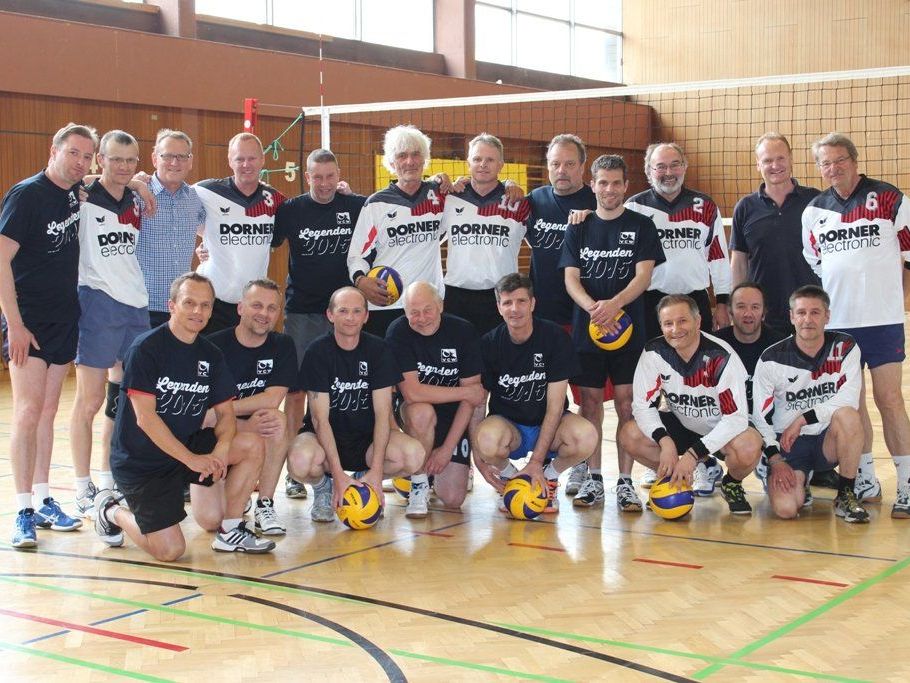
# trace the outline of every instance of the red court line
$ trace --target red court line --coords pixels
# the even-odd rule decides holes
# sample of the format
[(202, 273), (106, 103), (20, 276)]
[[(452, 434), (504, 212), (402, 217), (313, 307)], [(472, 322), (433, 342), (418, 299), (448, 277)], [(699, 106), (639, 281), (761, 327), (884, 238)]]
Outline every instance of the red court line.
[(449, 538), (454, 537), (454, 534), (445, 533), (439, 532), (427, 531), (429, 532), (419, 531), (413, 531), (412, 529), (412, 533), (419, 535), (423, 535)]
[(849, 586), (849, 584), (831, 581), (782, 575), (772, 575), (771, 578), (816, 584), (832, 586), (845, 588)]
[(507, 544), (510, 546), (522, 547), (545, 550), (553, 551), (558, 552), (565, 552), (565, 549), (561, 548), (538, 545), (511, 542)]
[(699, 565), (693, 564), (664, 561), (642, 558), (634, 558), (633, 561), (652, 564), (694, 569), (699, 569), (703, 568), (703, 565)]
[(187, 647), (150, 639), (120, 633), (48, 618), (4, 609), (0, 609), (0, 614), (56, 626), (72, 630), (98, 635), (177, 652), (186, 651)]

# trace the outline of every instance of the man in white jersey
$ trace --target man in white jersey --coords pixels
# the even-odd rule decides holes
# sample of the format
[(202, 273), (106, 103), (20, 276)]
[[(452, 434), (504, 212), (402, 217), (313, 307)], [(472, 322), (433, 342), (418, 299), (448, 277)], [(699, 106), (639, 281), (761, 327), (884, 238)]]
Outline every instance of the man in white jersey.
[(502, 142), (493, 135), (482, 133), (469, 142), (467, 159), (470, 172), (470, 181), (462, 192), (448, 195), (440, 227), (447, 242), (445, 286), (446, 312), (465, 319), (474, 325), (480, 336), (502, 323), (495, 301), (494, 285), (503, 275), (518, 271), (518, 254), (526, 232), (526, 221), (530, 210), (528, 199), (511, 200), (498, 174), (504, 166)]
[(88, 197), (80, 207), (80, 246), (79, 295), (81, 312), (76, 360), (76, 392), (70, 424), (70, 441), (76, 480), (76, 505), (80, 514), (86, 515), (93, 511), (96, 488), (90, 477), (93, 421), (101, 406), (105, 404), (101, 444), (101, 466), (98, 478), (100, 489), (113, 489), (114, 483), (110, 468), (110, 443), (123, 373), (122, 361), (133, 340), (149, 328), (148, 294), (135, 252), (135, 247), (140, 230), (141, 208), (138, 196), (127, 187), (134, 175), (139, 161), (139, 147), (134, 137), (124, 131), (112, 130), (103, 135), (99, 145), (98, 162), (102, 170), (101, 176), (86, 189)]
[[(624, 426), (619, 435), (621, 445), (639, 462), (655, 470), (658, 476), (691, 483), (695, 466), (716, 452), (727, 463), (728, 472), (723, 477), (720, 488), (732, 514), (751, 515), (752, 509), (746, 498), (741, 482), (754, 468), (760, 457), (762, 441), (758, 432), (749, 426), (746, 396), (746, 371), (738, 356), (727, 343), (700, 330), (700, 318), (697, 302), (685, 295), (666, 295), (657, 306), (663, 336), (648, 341), (636, 368), (633, 384), (633, 419)], [(657, 409), (662, 399), (668, 410)]]
[(842, 332), (824, 331), (830, 316), (830, 302), (826, 291), (814, 285), (805, 285), (791, 294), (791, 319), (795, 334), (767, 348), (760, 356), (753, 379), (753, 421), (762, 435), (769, 463), (768, 492), (773, 511), (781, 518), (795, 518), (806, 501), (805, 489), (813, 470), (839, 466), (838, 493), (834, 503), (834, 513), (849, 523), (868, 522), (869, 515), (858, 502), (854, 491), (855, 479), (863, 437), (858, 407), (862, 378), (859, 348), (853, 338)]
[[(846, 135), (832, 133), (813, 143), (812, 149), (818, 167), (830, 187), (810, 202), (803, 214), (803, 251), (806, 259), (819, 276), (832, 301), (829, 328), (849, 333), (859, 345), (862, 365), (869, 365), (875, 403), (881, 415), (885, 441), (897, 471), (897, 493), (892, 512), (894, 518), (910, 518), (910, 426), (901, 390), (904, 353), (904, 314), (901, 296), (903, 264), (910, 256), (910, 209), (902, 193), (894, 186), (858, 173), (858, 151)], [(865, 432), (856, 491), (859, 500), (874, 501), (881, 499), (881, 486), (875, 474), (872, 458), (872, 427), (866, 405), (864, 385), (858, 402)]]
[(268, 267), (275, 215), (279, 206), (285, 199), (283, 194), (258, 179), (265, 162), (262, 144), (258, 137), (250, 133), (238, 133), (228, 143), (228, 162), (233, 172), (233, 177), (204, 180), (194, 186), (206, 209), (206, 219), (200, 233), (209, 256), (196, 270), (210, 279), (215, 287), (216, 297), (212, 315), (204, 334), (210, 334), (222, 329), (234, 327), (239, 323), (237, 305), (241, 298), (244, 285), (249, 281), (265, 277)]

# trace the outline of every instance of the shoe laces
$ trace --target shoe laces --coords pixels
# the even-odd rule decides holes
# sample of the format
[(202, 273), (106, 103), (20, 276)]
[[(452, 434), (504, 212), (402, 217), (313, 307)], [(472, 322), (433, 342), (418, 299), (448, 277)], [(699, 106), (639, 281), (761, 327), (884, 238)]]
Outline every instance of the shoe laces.
[(734, 482), (731, 482), (726, 484), (722, 484), (722, 489), (729, 499), (737, 501), (745, 500), (745, 496), (743, 488), (741, 485)]

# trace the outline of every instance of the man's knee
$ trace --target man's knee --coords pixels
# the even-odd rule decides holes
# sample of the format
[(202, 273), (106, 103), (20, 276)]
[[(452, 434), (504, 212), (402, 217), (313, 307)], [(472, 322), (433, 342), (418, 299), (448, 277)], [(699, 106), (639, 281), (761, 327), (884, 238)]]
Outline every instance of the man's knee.
[(772, 510), (776, 516), (782, 519), (794, 519), (799, 515), (800, 505), (792, 496), (783, 495), (770, 496), (770, 501)]
[(475, 434), (473, 448), (476, 455), (485, 461), (496, 457), (505, 438), (503, 425), (499, 424), (498, 421), (488, 418), (481, 422), (477, 429)]
[(569, 416), (565, 416), (563, 419), (567, 424), (564, 425), (563, 442), (567, 445), (574, 451), (585, 454), (584, 457), (588, 457), (593, 451), (597, 444), (598, 437), (597, 431), (590, 422), (579, 420), (576, 415), (569, 422)]
[(839, 408), (832, 414), (831, 425), (836, 431), (848, 435), (855, 435), (862, 438), (862, 422), (859, 410), (846, 406)]
[(173, 562), (180, 558), (186, 552), (186, 543), (184, 538), (178, 527), (178, 530), (167, 530), (167, 533), (161, 536), (151, 535), (147, 536), (149, 553), (157, 560), (167, 562)]
[(261, 464), (264, 458), (265, 450), (265, 442), (258, 434), (250, 432), (242, 432), (236, 434), (231, 444), (231, 450), (237, 455), (237, 461), (250, 461)]
[(630, 420), (623, 424), (618, 433), (619, 446), (630, 453), (636, 452), (640, 447), (642, 439), (645, 438), (637, 424), (634, 420)]
[(761, 437), (757, 430), (750, 427), (738, 435), (723, 449), (726, 457), (744, 467), (753, 468), (757, 463), (761, 455), (761, 450), (763, 442)]
[(403, 406), (402, 411), (403, 416), (407, 433), (413, 436), (417, 436), (432, 433), (435, 428), (437, 419), (434, 407), (428, 403), (418, 402), (416, 403), (407, 403)]
[(421, 467), (426, 457), (424, 449), (420, 442), (413, 438), (402, 434), (398, 441), (398, 449), (401, 459), (401, 467), (405, 474), (408, 476), (418, 471)]

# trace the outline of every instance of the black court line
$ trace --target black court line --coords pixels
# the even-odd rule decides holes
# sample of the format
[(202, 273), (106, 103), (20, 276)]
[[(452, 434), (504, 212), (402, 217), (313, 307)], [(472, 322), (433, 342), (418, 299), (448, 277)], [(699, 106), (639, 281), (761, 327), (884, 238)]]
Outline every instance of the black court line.
[[(396, 544), (421, 535), (414, 532), (405, 532), (410, 535), (400, 537), (381, 543), (369, 546), (356, 550), (327, 557), (276, 571), (263, 575), (263, 578), (270, 578), (308, 567), (314, 566), (369, 551)], [(467, 524), (467, 520), (451, 524), (432, 529), (431, 531), (436, 532), (462, 525)]]
[(380, 665), (391, 683), (407, 683), (407, 679), (404, 673), (391, 657), (377, 645), (363, 636), (340, 624), (315, 614), (283, 604), (248, 595), (238, 594), (231, 594), (230, 597), (236, 598), (281, 610), (307, 619), (327, 628), (350, 640), (363, 650)]
[[(624, 659), (530, 633), (525, 633), (504, 627), (444, 613), (363, 596), (289, 582), (175, 565), (119, 558), (100, 557), (55, 551), (40, 550), (40, 554), (49, 556), (74, 558), (86, 560), (153, 568), (169, 571), (184, 571), (192, 574), (212, 576), (304, 591), (392, 609), (475, 628), (555, 648), (651, 675), (666, 680), (678, 682), (693, 682), (694, 680)], [(19, 552), (13, 548), (0, 547), (0, 551)]]
[(188, 590), (197, 590), (198, 586), (187, 584), (181, 584), (170, 582), (124, 577), (100, 576), (79, 575), (52, 573), (9, 572), (11, 573), (0, 573), (0, 576), (13, 577), (38, 578), (53, 578), (106, 581), (115, 582), (132, 583), (170, 588), (174, 588)]

